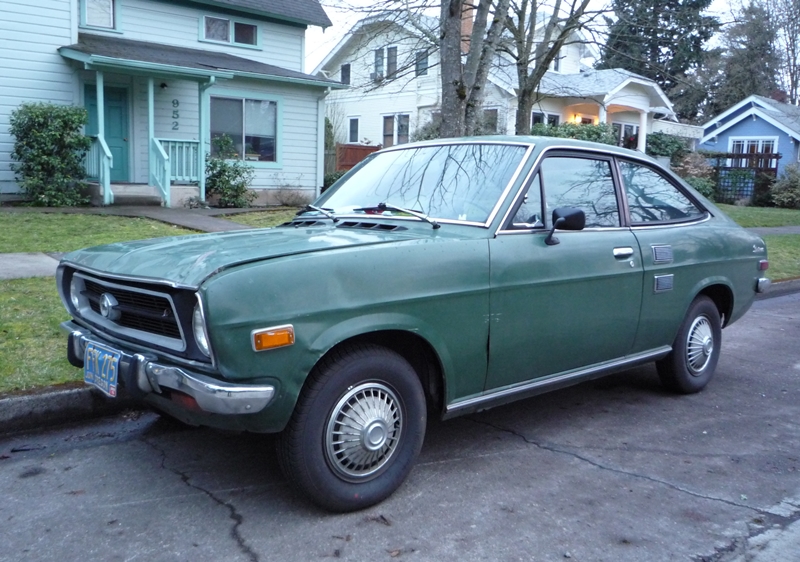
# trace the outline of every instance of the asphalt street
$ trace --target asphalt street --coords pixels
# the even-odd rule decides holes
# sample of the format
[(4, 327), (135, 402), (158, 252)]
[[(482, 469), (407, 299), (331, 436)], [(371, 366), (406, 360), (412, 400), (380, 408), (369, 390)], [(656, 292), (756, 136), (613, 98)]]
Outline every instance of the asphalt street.
[(0, 435), (0, 561), (100, 560), (117, 561), (418, 560), (632, 561), (789, 562), (800, 559), (800, 350), (800, 293), (758, 301), (744, 319), (723, 332), (723, 350), (716, 377), (704, 392), (690, 396), (671, 395), (660, 388), (654, 367), (649, 366), (452, 421), (430, 423), (421, 457), (407, 482), (386, 502), (365, 511), (340, 516), (321, 512), (289, 489), (277, 466), (271, 436), (223, 433), (188, 427), (150, 413), (136, 412), (47, 430)]

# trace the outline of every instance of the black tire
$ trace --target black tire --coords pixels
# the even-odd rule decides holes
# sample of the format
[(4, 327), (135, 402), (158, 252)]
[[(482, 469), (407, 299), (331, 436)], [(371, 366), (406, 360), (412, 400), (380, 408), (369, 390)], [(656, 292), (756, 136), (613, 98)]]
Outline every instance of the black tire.
[(672, 346), (672, 352), (656, 364), (660, 380), (665, 387), (676, 392), (687, 394), (699, 392), (707, 385), (713, 376), (718, 362), (721, 344), (721, 323), (719, 311), (711, 299), (701, 295), (692, 302)]
[[(331, 511), (344, 512), (366, 508), (385, 499), (399, 487), (409, 474), (422, 446), (426, 427), (427, 411), (424, 391), (416, 372), (403, 357), (391, 350), (376, 345), (353, 345), (331, 354), (320, 362), (309, 377), (289, 423), (281, 435), (278, 445), (279, 461), (286, 477), (316, 504)], [(349, 447), (340, 438), (350, 434)]]

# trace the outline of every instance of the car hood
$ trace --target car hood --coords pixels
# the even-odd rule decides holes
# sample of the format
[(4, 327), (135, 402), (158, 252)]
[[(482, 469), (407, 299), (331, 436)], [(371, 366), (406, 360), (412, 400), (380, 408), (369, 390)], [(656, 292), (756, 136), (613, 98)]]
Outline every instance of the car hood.
[(221, 233), (182, 236), (125, 242), (87, 248), (69, 253), (62, 259), (63, 263), (113, 276), (133, 277), (187, 287), (198, 287), (205, 279), (219, 271), (242, 264), (285, 256), (351, 247), (395, 242), (419, 238), (421, 232), (407, 231), (382, 231), (328, 226), (324, 227), (258, 229)]

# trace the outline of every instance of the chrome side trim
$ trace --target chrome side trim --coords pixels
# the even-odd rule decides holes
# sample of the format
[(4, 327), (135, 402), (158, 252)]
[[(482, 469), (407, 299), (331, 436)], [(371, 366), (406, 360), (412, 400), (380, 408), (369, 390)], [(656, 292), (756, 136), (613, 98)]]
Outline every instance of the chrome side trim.
[(655, 265), (672, 263), (674, 260), (673, 250), (671, 245), (651, 245), (651, 247), (653, 258), (653, 264)]
[(602, 363), (589, 367), (550, 376), (493, 391), (487, 394), (454, 402), (446, 406), (443, 419), (475, 412), (504, 404), (512, 401), (580, 383), (640, 364), (645, 363), (662, 358), (672, 351), (671, 346), (663, 346), (658, 348), (623, 358)]
[(166, 279), (142, 277), (125, 275), (115, 274), (85, 266), (85, 265), (62, 259), (59, 266), (68, 266), (73, 268), (78, 272), (88, 273), (94, 275), (110, 279), (121, 281), (137, 282), (145, 284), (164, 285), (178, 289), (185, 289), (196, 290), (198, 286), (178, 283), (173, 282)]
[(664, 275), (654, 275), (654, 293), (661, 293), (665, 292), (672, 291), (674, 287), (674, 274), (668, 274)]
[(652, 230), (668, 228), (682, 227), (692, 225), (700, 224), (711, 220), (712, 216), (709, 211), (705, 211), (705, 216), (699, 219), (682, 222), (675, 222), (663, 224), (649, 225), (632, 225), (631, 228), (633, 231), (640, 230)]
[[(140, 392), (161, 394), (164, 388), (176, 390), (194, 398), (200, 408), (207, 412), (226, 415), (247, 414), (257, 413), (265, 408), (275, 395), (276, 388), (271, 385), (254, 385), (230, 383), (174, 366), (164, 365), (139, 353), (129, 354), (113, 346), (109, 346), (120, 352), (122, 358), (130, 367), (130, 375)], [(64, 322), (60, 327), (70, 333), (69, 344), (75, 357), (83, 357), (87, 343), (92, 342), (105, 343), (90, 333), (85, 333), (72, 322)]]

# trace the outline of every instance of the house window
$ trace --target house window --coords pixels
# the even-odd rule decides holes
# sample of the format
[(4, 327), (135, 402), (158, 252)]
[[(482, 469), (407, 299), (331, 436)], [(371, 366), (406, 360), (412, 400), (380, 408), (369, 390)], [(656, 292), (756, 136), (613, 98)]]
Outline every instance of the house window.
[(394, 123), (395, 119), (394, 116), (383, 116), (383, 147), (390, 147), (394, 145)]
[(487, 134), (496, 134), (498, 131), (498, 109), (485, 109), (483, 112), (483, 132)]
[[(730, 138), (729, 143), (730, 148), (729, 152), (736, 154), (772, 154), (777, 153), (777, 139), (773, 137), (769, 138)], [(749, 168), (773, 168), (777, 167), (777, 160), (772, 158), (758, 157), (752, 157), (735, 159), (728, 165), (732, 167)]]
[(114, 0), (85, 0), (85, 24), (88, 26), (112, 29), (115, 29), (115, 4)]
[(555, 57), (551, 63), (549, 69), (556, 72), (560, 72), (561, 51), (559, 50)]
[(392, 78), (396, 76), (397, 70), (397, 47), (388, 47), (386, 51), (387, 51), (387, 77)]
[(350, 79), (351, 64), (342, 64), (340, 71), (340, 82), (343, 84), (350, 84)]
[(538, 124), (543, 124), (545, 123), (550, 126), (558, 126), (560, 122), (560, 117), (556, 114), (550, 114), (542, 112), (532, 112), (531, 126)]
[(426, 49), (421, 51), (417, 51), (415, 57), (415, 75), (418, 76), (427, 75), (428, 71), (428, 53)]
[(233, 21), (225, 18), (205, 16), (204, 21), (204, 40), (238, 44), (243, 45), (258, 45), (258, 29), (256, 25)]
[(359, 134), (359, 118), (349, 118), (349, 133), (348, 142), (353, 143), (358, 142)]
[(231, 138), (238, 158), (249, 161), (266, 162), (277, 162), (277, 131), (278, 105), (276, 101), (241, 98), (232, 98), (212, 97), (210, 104), (211, 115), (210, 119), (212, 146), (212, 154), (215, 153), (214, 139), (227, 135)]
[(580, 123), (583, 124), (590, 125), (594, 123), (594, 119), (590, 117), (581, 117)]
[(409, 114), (397, 115), (398, 132), (397, 133), (397, 144), (403, 144), (409, 142)]
[(638, 144), (638, 133), (639, 129), (638, 125), (618, 123), (612, 123), (612, 127), (617, 137), (619, 146), (627, 148), (636, 148)]
[(384, 74), (384, 49), (378, 49), (374, 51), (374, 70), (373, 77), (375, 80), (379, 80), (383, 78)]

